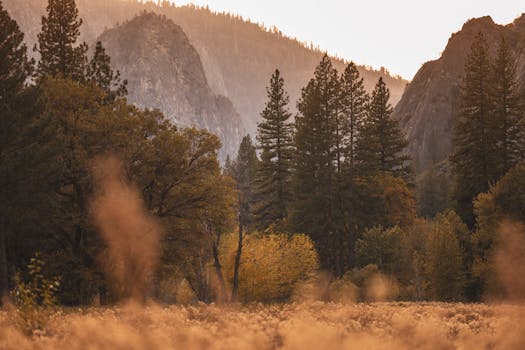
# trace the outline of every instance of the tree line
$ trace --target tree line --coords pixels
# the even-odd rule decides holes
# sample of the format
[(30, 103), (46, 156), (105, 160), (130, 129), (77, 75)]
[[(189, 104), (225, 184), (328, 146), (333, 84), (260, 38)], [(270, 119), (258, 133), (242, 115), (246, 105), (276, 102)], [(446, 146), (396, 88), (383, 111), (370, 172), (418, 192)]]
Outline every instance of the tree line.
[[(237, 180), (242, 213), (239, 219), (239, 248), (243, 231), (307, 232), (315, 244), (322, 270), (328, 271), (332, 280), (364, 281), (362, 276), (379, 272), (394, 276), (401, 287), (400, 298), (412, 300), (480, 300), (489, 290), (495, 279), (491, 266), (492, 253), (498, 239), (498, 223), (508, 216), (523, 222), (522, 214), (515, 215), (517, 208), (507, 209), (506, 198), (501, 198), (497, 218), (486, 209), (500, 187), (512, 186), (504, 176), (514, 176), (523, 169), (518, 166), (525, 158), (525, 122), (523, 116), (523, 94), (519, 91), (516, 76), (516, 59), (511, 56), (507, 42), (502, 38), (495, 58), (491, 59), (485, 37), (479, 34), (473, 44), (465, 64), (465, 77), (462, 85), (461, 104), (454, 128), (454, 152), (445, 166), (452, 172), (444, 177), (431, 170), (424, 177), (424, 186), (417, 186), (405, 148), (407, 144), (396, 121), (391, 118), (392, 108), (388, 101), (390, 93), (381, 78), (370, 95), (366, 92), (356, 66), (351, 62), (341, 74), (334, 69), (328, 56), (323, 57), (297, 103), (298, 112), (293, 122), (283, 78), (277, 69), (271, 78), (266, 106), (262, 113), (255, 144), (248, 135), (241, 144), (237, 158), (227, 162), (226, 172)], [(426, 205), (422, 218), (417, 214), (418, 208)], [(518, 199), (524, 191), (516, 186)]]
[[(43, 274), (60, 277), (59, 300), (66, 305), (89, 304), (96, 295), (105, 303), (124, 297), (111, 289), (100, 265), (105, 249), (104, 243), (98, 234), (89, 211), (89, 205), (94, 189), (92, 171), (94, 157), (106, 154), (116, 155), (123, 161), (126, 177), (138, 186), (148, 210), (160, 219), (165, 230), (162, 245), (162, 263), (156, 278), (161, 280), (163, 273), (173, 273), (173, 265), (187, 280), (195, 291), (205, 284), (199, 271), (199, 261), (208, 261), (212, 255), (208, 245), (216, 231), (227, 230), (232, 221), (236, 203), (232, 180), (221, 174), (217, 153), (221, 145), (218, 138), (206, 131), (193, 128), (180, 129), (171, 123), (157, 110), (140, 110), (126, 101), (126, 82), (110, 67), (110, 60), (101, 43), (97, 43), (89, 58), (86, 43), (77, 43), (82, 23), (73, 0), (49, 0), (36, 48), (40, 58), (38, 63), (28, 59), (23, 37), (16, 23), (0, 5), (0, 105), (1, 120), (0, 171), (0, 295), (14, 288), (14, 277), (19, 271), (23, 274), (28, 263), (37, 252), (46, 263)], [(210, 292), (201, 290), (201, 298), (205, 300)], [(156, 294), (154, 285), (150, 293)]]
[(236, 156), (221, 167), (217, 158), (221, 140), (207, 131), (193, 128), (179, 129), (157, 110), (142, 110), (126, 102), (127, 84), (113, 68), (102, 44), (97, 42), (90, 56), (87, 43), (77, 43), (82, 23), (74, 0), (49, 0), (35, 50), (39, 53), (39, 63), (28, 59), (23, 33), (0, 5), (0, 295), (12, 289), (27, 265), (35, 255), (45, 262), (44, 275), (60, 276), (59, 301), (66, 305), (91, 304), (96, 297), (104, 304), (124, 298), (105, 277), (100, 262), (107, 250), (95, 227), (88, 207), (94, 191), (93, 159), (103, 154), (115, 154), (123, 163), (125, 176), (138, 187), (147, 209), (161, 221), (163, 229), (161, 262), (148, 292), (157, 299), (172, 301), (170, 284), (186, 284), (195, 299), (206, 301), (288, 300), (297, 283), (313, 278), (317, 270), (327, 271), (332, 287), (344, 281), (361, 286), (374, 274), (388, 274), (399, 286), (399, 298), (409, 300), (480, 300), (494, 274), (489, 266), (498, 224), (506, 215), (524, 221), (520, 201), (525, 195), (515, 190), (523, 177), (523, 138), (522, 97), (518, 92), (513, 61), (503, 41), (493, 62), (480, 35), (466, 63), (461, 113), (456, 126), (455, 151), (451, 160), (456, 186), (449, 202), (427, 219), (417, 216), (415, 178), (405, 149), (408, 144), (392, 114), (388, 88), (381, 78), (369, 95), (355, 64), (349, 63), (343, 72), (338, 72), (325, 54), (297, 102), (297, 116), (292, 114), (284, 79), (278, 69), (271, 77), (255, 141), (246, 135)]

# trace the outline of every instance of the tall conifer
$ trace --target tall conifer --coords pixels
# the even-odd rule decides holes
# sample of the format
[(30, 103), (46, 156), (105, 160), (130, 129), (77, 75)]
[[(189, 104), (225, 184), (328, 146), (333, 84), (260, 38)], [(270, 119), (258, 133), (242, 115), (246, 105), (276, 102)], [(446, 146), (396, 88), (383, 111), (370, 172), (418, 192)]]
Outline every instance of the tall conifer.
[(40, 61), (38, 65), (38, 76), (54, 76), (58, 75), (78, 81), (84, 80), (84, 70), (87, 58), (85, 56), (88, 49), (86, 42), (76, 46), (80, 32), (80, 28), (82, 24), (82, 19), (78, 18), (78, 10), (74, 0), (49, 0), (48, 5), (46, 9), (47, 15), (42, 18), (42, 29), (38, 36), (38, 46), (36, 48), (40, 55)]
[(471, 47), (465, 66), (465, 73), (460, 100), (460, 111), (454, 127), (454, 136), (453, 140), (454, 148), (451, 160), (456, 181), (455, 188), (455, 196), (458, 214), (470, 225), (474, 224), (472, 203), (477, 194), (487, 191), (491, 182), (497, 178), (497, 164), (496, 133), (497, 125), (491, 115), (490, 80), (490, 62), (487, 43), (484, 35), (480, 32), (476, 37)]
[(496, 58), (492, 65), (491, 98), (492, 117), (496, 126), (496, 136), (497, 158), (499, 162), (497, 177), (499, 179), (513, 167), (522, 160), (525, 159), (525, 127), (523, 115), (523, 100), (519, 92), (516, 77), (516, 64), (506, 40), (502, 36), (499, 46)]
[(111, 60), (110, 56), (106, 54), (106, 51), (101, 42), (98, 41), (92, 58), (89, 63), (86, 70), (86, 80), (91, 81), (98, 85), (101, 89), (105, 91), (107, 95), (108, 102), (112, 102), (117, 98), (127, 96), (127, 80), (121, 81), (120, 74), (118, 70), (116, 72), (111, 69)]
[(291, 178), (293, 147), (293, 126), (290, 121), (291, 115), (288, 109), (289, 98), (284, 88), (284, 80), (277, 69), (271, 77), (270, 85), (267, 89), (268, 97), (265, 108), (261, 114), (263, 120), (258, 126), (257, 137), (258, 147), (262, 150), (261, 161), (257, 175), (257, 185), (256, 192), (258, 199), (258, 204), (255, 209), (255, 219), (259, 228), (263, 229), (274, 223), (286, 218), (288, 213), (288, 207), (291, 200)]
[(389, 173), (397, 177), (402, 177), (409, 181), (410, 175), (409, 157), (404, 152), (408, 144), (401, 131), (397, 121), (391, 118), (393, 109), (389, 101), (390, 93), (381, 77), (373, 90), (370, 102), (368, 106), (367, 116), (362, 129), (358, 144), (358, 151), (359, 165), (362, 172), (367, 175), (373, 175), (379, 172)]
[(19, 112), (20, 95), (31, 72), (31, 65), (27, 58), (27, 48), (23, 43), (24, 35), (20, 30), (17, 23), (10, 16), (0, 3), (0, 305), (2, 298), (7, 291), (8, 285), (7, 250), (7, 228), (9, 215), (8, 211), (13, 208), (13, 202), (9, 194), (13, 186), (10, 180), (17, 177), (11, 171), (11, 167), (7, 163), (13, 160), (13, 152), (9, 150), (15, 139), (21, 137), (19, 128), (22, 124)]
[(361, 79), (355, 63), (351, 62), (346, 68), (342, 75), (340, 80), (341, 98), (341, 127), (343, 134), (343, 147), (344, 165), (342, 173), (340, 176), (341, 180), (342, 190), (338, 191), (339, 206), (343, 216), (345, 229), (347, 236), (348, 264), (354, 265), (354, 249), (357, 236), (357, 226), (358, 222), (355, 203), (357, 199), (355, 187), (356, 187), (356, 173), (355, 169), (357, 158), (356, 150), (359, 134), (366, 116), (366, 109), (369, 97), (364, 87), (363, 77)]
[(342, 273), (344, 263), (343, 259), (344, 239), (342, 213), (338, 200), (340, 185), (339, 176), (343, 166), (344, 156), (340, 86), (339, 77), (328, 56), (325, 55), (315, 70), (314, 77), (302, 91), (302, 95), (298, 103), (299, 114), (296, 119), (296, 129), (295, 142), (296, 146), (294, 188), (294, 207), (292, 215), (292, 221), (295, 230), (308, 233), (314, 241), (318, 250), (322, 267), (338, 275)]

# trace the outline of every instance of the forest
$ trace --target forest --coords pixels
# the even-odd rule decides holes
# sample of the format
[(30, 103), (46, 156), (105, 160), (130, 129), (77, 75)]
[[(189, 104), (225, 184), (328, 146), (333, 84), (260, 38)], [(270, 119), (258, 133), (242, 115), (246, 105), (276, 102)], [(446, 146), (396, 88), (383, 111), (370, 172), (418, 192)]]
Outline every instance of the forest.
[[(269, 79), (267, 99), (255, 137), (245, 136), (237, 153), (221, 164), (218, 159), (221, 140), (206, 130), (176, 127), (159, 110), (138, 108), (126, 101), (127, 79), (111, 68), (111, 60), (100, 41), (93, 49), (78, 41), (82, 26), (74, 0), (49, 0), (36, 47), (38, 60), (30, 59), (22, 31), (0, 4), (0, 294), (18, 307), (56, 305), (73, 306), (112, 305), (127, 299), (165, 303), (290, 302), (314, 293), (317, 300), (330, 301), (481, 301), (491, 298), (521, 298), (523, 291), (509, 284), (497, 263), (523, 264), (523, 253), (500, 254), (511, 238), (523, 243), (525, 215), (525, 140), (524, 97), (517, 88), (515, 60), (503, 38), (494, 57), (490, 55), (484, 35), (479, 33), (465, 63), (465, 72), (454, 130), (454, 151), (448, 162), (452, 176), (446, 179), (429, 174), (420, 182), (406, 151), (408, 143), (392, 115), (389, 89), (380, 77), (372, 93), (367, 93), (355, 63), (350, 63), (339, 73), (327, 54), (322, 58), (297, 102), (289, 100), (285, 78), (277, 68)], [(380, 284), (383, 292), (369, 294), (370, 283)], [(292, 115), (291, 103), (296, 103), (298, 115)]]

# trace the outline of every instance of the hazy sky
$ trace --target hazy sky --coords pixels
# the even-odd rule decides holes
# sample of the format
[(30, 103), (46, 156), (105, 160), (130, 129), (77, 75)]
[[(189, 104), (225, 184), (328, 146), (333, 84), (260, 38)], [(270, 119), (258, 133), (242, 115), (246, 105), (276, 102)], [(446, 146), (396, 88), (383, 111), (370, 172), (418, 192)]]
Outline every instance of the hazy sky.
[(411, 80), (423, 62), (439, 57), (451, 34), (461, 29), (462, 24), (470, 18), (490, 15), (497, 24), (508, 24), (525, 12), (525, 0), (190, 0), (174, 0), (179, 5), (190, 3), (207, 6), (214, 10), (230, 12), (269, 26), (275, 25), (285, 34), (303, 41), (312, 42), (324, 50), (360, 64), (366, 64), (377, 68), (384, 66), (392, 72)]

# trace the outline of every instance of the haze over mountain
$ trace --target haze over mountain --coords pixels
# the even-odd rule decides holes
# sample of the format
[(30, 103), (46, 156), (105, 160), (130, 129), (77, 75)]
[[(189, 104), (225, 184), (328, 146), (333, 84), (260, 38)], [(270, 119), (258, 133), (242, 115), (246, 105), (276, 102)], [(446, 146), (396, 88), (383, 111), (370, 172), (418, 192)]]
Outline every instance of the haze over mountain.
[(417, 169), (421, 171), (436, 163), (447, 159), (451, 152), (453, 128), (464, 71), (464, 64), (472, 43), (477, 33), (482, 32), (487, 39), (491, 54), (494, 55), (502, 35), (506, 40), (517, 62), (517, 79), (521, 89), (525, 91), (525, 14), (509, 25), (498, 25), (489, 17), (485, 17), (469, 20), (460, 31), (452, 35), (442, 55), (439, 59), (425, 63), (408, 86), (401, 100), (395, 108), (393, 117), (400, 121), (401, 126), (410, 141), (409, 150)]
[[(266, 98), (266, 89), (271, 73), (278, 67), (286, 80), (286, 89), (290, 92), (292, 110), (301, 90), (310, 78), (323, 53), (285, 36), (276, 30), (268, 31), (258, 25), (232, 15), (213, 13), (207, 9), (191, 6), (177, 7), (166, 1), (159, 4), (149, 3), (144, 4), (134, 0), (77, 0), (80, 15), (84, 20), (81, 39), (91, 44), (107, 29), (131, 19), (145, 10), (164, 15), (181, 27), (200, 56), (208, 84), (213, 92), (218, 95), (223, 95), (232, 101), (234, 107), (240, 114), (244, 128), (250, 132), (254, 132)], [(44, 12), (47, 0), (4, 0), (4, 5), (20, 25), (26, 36), (26, 40), (31, 48), (36, 40), (36, 36), (40, 29), (40, 20)], [(372, 89), (379, 77), (383, 77), (391, 91), (391, 101), (394, 106), (401, 97), (407, 82), (399, 77), (393, 77), (385, 70), (373, 70), (360, 65), (359, 70), (365, 80), (365, 85), (368, 90)], [(164, 111), (179, 110), (177, 106), (157, 106), (155, 100), (134, 101), (134, 97), (138, 96), (138, 92), (133, 90), (137, 84), (130, 81), (130, 100), (150, 107), (161, 107)], [(341, 71), (346, 63), (341, 59), (334, 59), (335, 66)], [(125, 73), (128, 69), (115, 59), (114, 66)], [(175, 95), (174, 91), (158, 91), (158, 94)], [(115, 51), (112, 47), (108, 47), (110, 52)], [(108, 46), (112, 46), (114, 42), (108, 42)], [(135, 78), (124, 75), (129, 80)]]
[(164, 17), (151, 13), (145, 13), (117, 27), (104, 32), (100, 38), (112, 58), (114, 66), (119, 67), (121, 74), (128, 79), (129, 100), (141, 107), (156, 107), (172, 118), (177, 125), (186, 126), (194, 125), (211, 131), (221, 138), (223, 145), (220, 158), (225, 159), (227, 154), (234, 154), (245, 132), (238, 114), (229, 99), (214, 94), (208, 85), (199, 55), (180, 27)]

